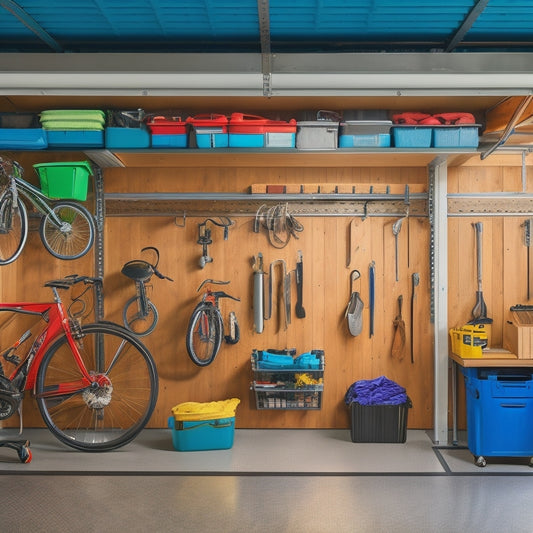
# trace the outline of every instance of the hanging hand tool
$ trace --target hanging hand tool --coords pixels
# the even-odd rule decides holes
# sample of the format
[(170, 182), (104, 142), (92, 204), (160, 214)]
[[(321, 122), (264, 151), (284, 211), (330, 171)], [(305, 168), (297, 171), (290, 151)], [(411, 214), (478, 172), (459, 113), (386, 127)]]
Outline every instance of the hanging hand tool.
[(264, 328), (264, 281), (263, 258), (262, 253), (258, 253), (257, 258), (254, 258), (253, 267), (253, 300), (254, 322), (254, 326), (256, 333), (262, 333)]
[(296, 265), (296, 280), (297, 300), (295, 308), (295, 313), (298, 318), (305, 318), (305, 310), (303, 306), (303, 256), (301, 251), (298, 251), (298, 259)]
[(345, 313), (345, 318), (347, 318), (348, 328), (352, 336), (356, 336), (361, 333), (363, 324), (362, 317), (362, 312), (364, 308), (364, 304), (360, 297), (360, 293), (353, 290), (353, 282), (360, 278), (360, 272), (357, 270), (353, 270), (350, 275), (350, 298)]
[(235, 312), (231, 311), (229, 314), (229, 335), (225, 335), (224, 339), (227, 344), (236, 344), (240, 339), (240, 330), (236, 316)]
[(396, 281), (399, 281), (399, 264), (398, 241), (398, 237), (401, 230), (402, 224), (405, 218), (404, 217), (397, 220), (392, 226), (392, 230), (395, 240), (395, 267)]
[(290, 277), (290, 272), (287, 272), (286, 264), (284, 260), (278, 259), (270, 263), (269, 292), (267, 309), (265, 312), (265, 319), (270, 319), (272, 312), (272, 300), (273, 282), (275, 266), (279, 263), (282, 267), (282, 293), (284, 316), (284, 325), (286, 330), (291, 320), (290, 310), (291, 306)]
[(369, 324), (369, 337), (371, 338), (374, 334), (374, 322), (375, 300), (375, 263), (376, 262), (372, 261), (369, 266), (369, 309), (370, 313)]
[(482, 242), (483, 222), (478, 222), (473, 225), (475, 230), (476, 236), (477, 273), (477, 282), (476, 303), (472, 311), (473, 320), (469, 323), (474, 323), (479, 320), (487, 319), (487, 307), (484, 300), (482, 286)]
[(415, 308), (416, 292), (416, 288), (419, 284), (420, 278), (419, 273), (412, 273), (412, 282), (411, 305), (410, 319), (411, 341), (411, 363), (414, 364), (414, 326)]
[(224, 228), (224, 240), (228, 240), (228, 231), (230, 226), (234, 224), (234, 221), (227, 217), (223, 216), (224, 217), (219, 217), (220, 221), (209, 218), (198, 225), (198, 237), (197, 244), (202, 245), (202, 256), (199, 261), (200, 268), (204, 268), (207, 263), (213, 262), (213, 258), (209, 256), (208, 249), (208, 245), (212, 244), (211, 233), (211, 229), (207, 228), (207, 223), (210, 222), (214, 225)]
[(527, 299), (530, 300), (533, 296), (533, 234), (532, 236), (533, 228), (533, 218), (529, 218), (521, 225), (524, 226), (524, 245), (528, 248), (527, 253)]
[(398, 305), (399, 311), (393, 323), (394, 327), (394, 334), (391, 353), (393, 357), (401, 361), (405, 355), (406, 338), (405, 331), (405, 323), (402, 317), (402, 309), (403, 297), (401, 294), (398, 298)]

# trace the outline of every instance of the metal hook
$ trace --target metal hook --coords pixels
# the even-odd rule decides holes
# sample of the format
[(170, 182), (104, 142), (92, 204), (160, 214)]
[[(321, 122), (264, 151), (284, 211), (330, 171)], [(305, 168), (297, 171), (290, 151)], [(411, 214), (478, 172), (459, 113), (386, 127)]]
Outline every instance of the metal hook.
[(175, 226), (180, 227), (185, 227), (186, 223), (186, 213), (187, 212), (183, 211), (182, 219), (182, 223), (178, 223), (178, 216), (175, 217), (174, 222)]
[(367, 218), (368, 214), (367, 210), (368, 206), (368, 200), (364, 202), (363, 210), (364, 212), (362, 217), (361, 218), (362, 222), (363, 221)]

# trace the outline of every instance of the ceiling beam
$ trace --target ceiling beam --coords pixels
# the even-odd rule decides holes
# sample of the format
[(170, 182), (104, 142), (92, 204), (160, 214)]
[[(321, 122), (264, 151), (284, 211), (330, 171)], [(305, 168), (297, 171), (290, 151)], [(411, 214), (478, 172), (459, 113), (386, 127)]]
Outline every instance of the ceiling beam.
[(62, 52), (64, 51), (61, 45), (39, 24), (23, 9), (15, 2), (11, 0), (0, 0), (0, 6), (9, 12), (14, 16), (25, 26), (35, 34), (40, 39), (55, 52)]
[(451, 52), (463, 39), (470, 29), (489, 3), (489, 0), (478, 0), (474, 5), (460, 26), (450, 40), (444, 51), (445, 52)]

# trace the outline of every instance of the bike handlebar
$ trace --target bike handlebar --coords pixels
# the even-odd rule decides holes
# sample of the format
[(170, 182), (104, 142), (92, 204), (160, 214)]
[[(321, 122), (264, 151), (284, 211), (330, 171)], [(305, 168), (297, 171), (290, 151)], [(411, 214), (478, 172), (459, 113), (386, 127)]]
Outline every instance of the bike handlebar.
[(81, 276), (76, 274), (72, 274), (60, 279), (50, 280), (44, 283), (44, 287), (53, 287), (59, 289), (68, 289), (74, 285), (81, 282), (85, 284), (102, 284), (103, 282), (102, 278), (100, 277)]
[(215, 298), (219, 299), (220, 298), (229, 298), (233, 300), (238, 301), (240, 302), (240, 298), (234, 297), (222, 291), (214, 291), (216, 292), (212, 292), (212, 294)]

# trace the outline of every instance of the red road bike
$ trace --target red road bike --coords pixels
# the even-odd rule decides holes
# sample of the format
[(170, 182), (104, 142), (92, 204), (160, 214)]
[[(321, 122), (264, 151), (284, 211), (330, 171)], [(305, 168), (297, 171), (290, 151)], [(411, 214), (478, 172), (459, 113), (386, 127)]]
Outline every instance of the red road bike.
[[(118, 448), (132, 441), (147, 423), (154, 409), (158, 393), (158, 382), (156, 366), (150, 352), (138, 338), (117, 324), (104, 321), (84, 325), (70, 312), (59, 296), (59, 289), (68, 289), (78, 283), (96, 285), (102, 280), (85, 276), (71, 276), (46, 282), (45, 286), (53, 290), (54, 302), (38, 303), (0, 303), (0, 320), (8, 313), (13, 314), (0, 327), (1, 331), (11, 333), (11, 319), (25, 314), (25, 320), (35, 316), (35, 322), (17, 340), (0, 354), (0, 420), (8, 418), (20, 410), (25, 391), (31, 392), (35, 398), (42, 417), (50, 431), (64, 444), (83, 451), (106, 451)], [(8, 375), (4, 369), (6, 363), (15, 368)]]

